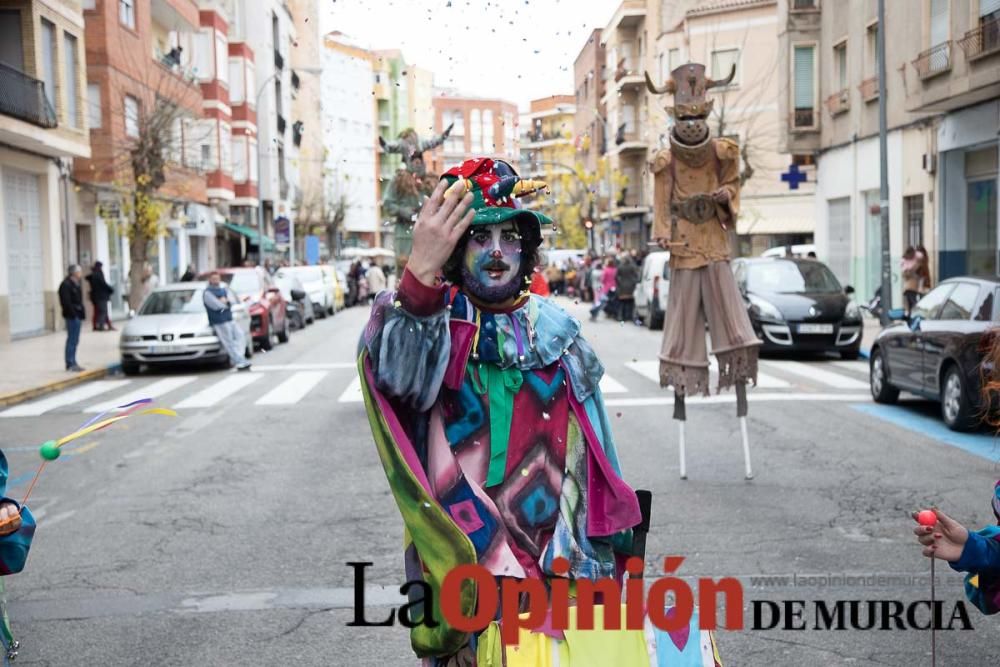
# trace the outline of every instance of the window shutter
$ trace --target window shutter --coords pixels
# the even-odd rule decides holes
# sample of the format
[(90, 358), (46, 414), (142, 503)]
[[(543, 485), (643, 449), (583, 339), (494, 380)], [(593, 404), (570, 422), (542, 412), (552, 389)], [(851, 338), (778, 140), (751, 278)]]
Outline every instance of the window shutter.
[(795, 47), (794, 56), (794, 105), (796, 109), (812, 109), (814, 104), (814, 47)]
[(982, 18), (994, 13), (1000, 11), (1000, 0), (980, 0), (979, 7), (979, 16)]
[[(949, 0), (931, 0), (930, 7), (930, 46), (937, 46), (947, 41), (949, 32)], [(996, 1), (1000, 4), (1000, 0)]]

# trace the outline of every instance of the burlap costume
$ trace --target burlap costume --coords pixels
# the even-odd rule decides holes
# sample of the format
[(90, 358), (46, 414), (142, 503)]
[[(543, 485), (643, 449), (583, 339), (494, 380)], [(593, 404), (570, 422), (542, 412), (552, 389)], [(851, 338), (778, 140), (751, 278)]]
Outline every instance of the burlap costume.
[[(678, 395), (709, 393), (709, 367), (704, 330), (707, 319), (712, 345), (711, 353), (717, 357), (719, 368), (718, 391), (748, 381), (756, 384), (758, 340), (753, 330), (729, 265), (730, 253), (729, 230), (735, 223), (739, 209), (739, 147), (729, 139), (707, 139), (696, 147), (677, 143), (672, 134), (671, 149), (660, 150), (653, 160), (654, 184), (654, 237), (671, 243), (671, 279), (660, 358), (661, 386), (673, 386)], [(728, 202), (722, 203), (711, 195), (721, 191), (728, 194)]]

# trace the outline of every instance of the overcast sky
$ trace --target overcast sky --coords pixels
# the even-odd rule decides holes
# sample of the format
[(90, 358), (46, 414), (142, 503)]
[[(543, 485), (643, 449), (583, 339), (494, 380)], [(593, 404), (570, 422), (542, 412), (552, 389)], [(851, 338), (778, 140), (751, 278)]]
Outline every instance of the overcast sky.
[(606, 26), (620, 0), (320, 0), (323, 10), (321, 28), (324, 33), (337, 30), (349, 36), (360, 46), (372, 49), (401, 49), (406, 62), (433, 71), (435, 86), (458, 88), (462, 93), (509, 100), (526, 109), (530, 100), (555, 94), (573, 94), (573, 63), (594, 28)]

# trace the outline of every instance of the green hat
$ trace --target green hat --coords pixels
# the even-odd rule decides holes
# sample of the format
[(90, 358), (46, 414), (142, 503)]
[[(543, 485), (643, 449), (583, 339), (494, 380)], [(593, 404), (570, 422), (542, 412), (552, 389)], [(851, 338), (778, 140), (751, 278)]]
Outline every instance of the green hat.
[(552, 225), (553, 221), (546, 215), (538, 211), (520, 207), (517, 197), (548, 188), (545, 182), (521, 179), (510, 164), (504, 161), (487, 158), (475, 158), (466, 161), (461, 165), (448, 170), (442, 177), (450, 186), (460, 179), (464, 180), (467, 188), (474, 196), (472, 207), (476, 212), (471, 226), (481, 226), (499, 224), (515, 218), (531, 218), (539, 227), (543, 224)]

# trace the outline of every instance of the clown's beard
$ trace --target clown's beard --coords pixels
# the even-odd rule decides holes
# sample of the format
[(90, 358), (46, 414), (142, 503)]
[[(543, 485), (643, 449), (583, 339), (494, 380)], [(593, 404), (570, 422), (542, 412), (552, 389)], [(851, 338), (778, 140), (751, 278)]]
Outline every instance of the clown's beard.
[(500, 304), (513, 298), (521, 292), (523, 278), (518, 271), (508, 282), (497, 285), (485, 285), (463, 264), (461, 271), (462, 281), (462, 289), (480, 301), (486, 303)]

